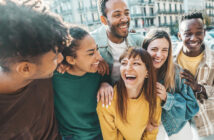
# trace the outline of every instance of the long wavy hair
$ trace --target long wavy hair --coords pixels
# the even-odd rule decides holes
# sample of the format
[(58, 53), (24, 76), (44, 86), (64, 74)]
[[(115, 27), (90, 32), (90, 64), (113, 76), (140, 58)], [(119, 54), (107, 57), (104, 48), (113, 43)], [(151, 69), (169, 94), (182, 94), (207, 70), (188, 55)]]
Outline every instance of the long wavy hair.
[[(140, 95), (144, 93), (145, 99), (148, 101), (149, 105), (149, 118), (152, 123), (154, 119), (153, 118), (156, 106), (156, 101), (157, 97), (156, 92), (156, 85), (155, 87), (156, 82), (156, 78), (155, 74), (151, 57), (147, 51), (141, 48), (130, 48), (122, 54), (119, 60), (119, 62), (123, 61), (121, 60), (127, 57), (128, 59), (137, 57), (138, 56), (140, 57), (142, 61), (145, 65), (148, 72), (148, 78), (145, 78), (142, 86), (140, 91)], [(127, 119), (127, 102), (128, 98), (127, 91), (125, 84), (121, 76), (120, 75), (120, 80), (116, 83), (117, 89), (117, 111), (118, 111), (121, 118), (124, 122), (128, 122)]]
[(148, 48), (149, 44), (153, 41), (157, 39), (160, 39), (165, 38), (168, 42), (169, 43), (168, 56), (165, 62), (161, 67), (156, 74), (157, 76), (157, 80), (159, 81), (163, 79), (164, 79), (164, 85), (168, 92), (169, 91), (174, 91), (175, 89), (175, 67), (173, 62), (172, 51), (172, 47), (171, 40), (168, 33), (166, 31), (157, 29), (155, 29), (150, 31), (149, 31), (146, 36), (144, 40), (142, 48), (143, 47), (146, 51)]

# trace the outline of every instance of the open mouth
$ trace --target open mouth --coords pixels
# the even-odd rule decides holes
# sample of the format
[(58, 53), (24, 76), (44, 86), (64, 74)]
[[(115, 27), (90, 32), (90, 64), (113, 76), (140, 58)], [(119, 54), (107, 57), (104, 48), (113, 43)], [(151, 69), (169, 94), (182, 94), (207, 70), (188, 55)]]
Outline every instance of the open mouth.
[(201, 44), (198, 42), (190, 42), (187, 44), (191, 47), (196, 47)]
[(98, 62), (91, 64), (94, 66), (98, 66), (99, 64), (99, 60)]
[(135, 80), (136, 78), (136, 76), (134, 75), (127, 75), (129, 74), (125, 75), (127, 81), (128, 80)]
[(128, 22), (124, 24), (120, 24), (119, 27), (120, 29), (124, 31), (128, 31), (129, 26)]

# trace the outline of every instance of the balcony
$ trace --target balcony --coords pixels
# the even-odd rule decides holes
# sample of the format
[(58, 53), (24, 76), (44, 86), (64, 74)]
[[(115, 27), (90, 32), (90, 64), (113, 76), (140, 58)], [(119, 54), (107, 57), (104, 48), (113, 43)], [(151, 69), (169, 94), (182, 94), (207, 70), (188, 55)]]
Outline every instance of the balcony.
[(213, 9), (214, 7), (214, 6), (208, 5), (206, 5), (206, 8), (209, 9)]
[(90, 6), (89, 10), (90, 9), (92, 11), (97, 11), (97, 6)]
[(185, 12), (183, 10), (179, 11), (181, 10), (172, 10), (174, 11), (170, 10), (159, 10), (158, 9), (157, 14), (181, 14)]
[(148, 14), (146, 15), (141, 13), (139, 14), (131, 14), (131, 18), (155, 18), (156, 15), (154, 14)]

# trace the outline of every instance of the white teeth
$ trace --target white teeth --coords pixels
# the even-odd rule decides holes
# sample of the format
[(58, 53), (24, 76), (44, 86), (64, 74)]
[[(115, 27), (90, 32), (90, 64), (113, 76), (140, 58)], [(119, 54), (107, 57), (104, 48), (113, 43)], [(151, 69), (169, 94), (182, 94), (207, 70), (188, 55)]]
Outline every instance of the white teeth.
[(100, 63), (98, 62), (94, 63), (92, 64), (94, 65), (98, 65)]
[(155, 59), (154, 61), (158, 63), (160, 63), (162, 61), (160, 60)]
[(126, 75), (127, 78), (136, 78), (136, 76), (134, 75)]

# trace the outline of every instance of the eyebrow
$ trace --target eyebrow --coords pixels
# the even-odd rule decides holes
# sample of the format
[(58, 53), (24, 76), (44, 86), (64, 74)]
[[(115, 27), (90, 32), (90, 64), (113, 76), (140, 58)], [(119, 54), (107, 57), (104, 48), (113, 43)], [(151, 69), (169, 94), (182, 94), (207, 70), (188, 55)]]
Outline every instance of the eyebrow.
[(97, 44), (95, 49), (90, 49), (86, 51), (88, 52), (92, 52), (98, 49), (98, 48)]
[[(118, 9), (117, 9), (114, 11), (112, 12), (114, 13), (118, 13), (122, 11)], [(125, 12), (129, 11), (129, 9), (125, 9)]]

